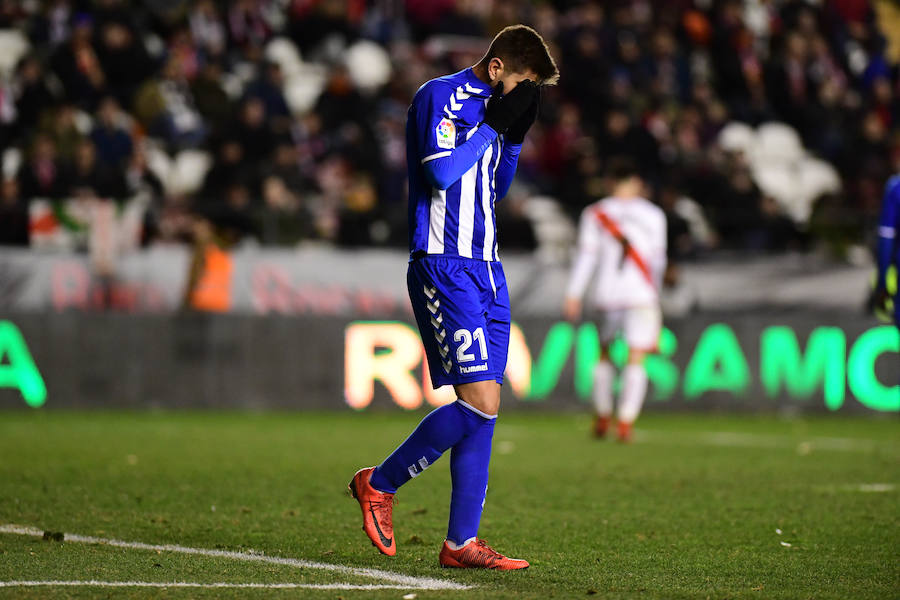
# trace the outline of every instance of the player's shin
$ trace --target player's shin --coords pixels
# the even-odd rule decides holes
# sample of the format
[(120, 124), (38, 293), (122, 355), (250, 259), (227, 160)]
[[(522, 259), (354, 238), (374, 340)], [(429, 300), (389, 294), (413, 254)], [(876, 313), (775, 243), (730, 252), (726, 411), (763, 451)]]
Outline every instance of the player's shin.
[(615, 369), (610, 361), (601, 359), (596, 365), (594, 371), (594, 377), (593, 398), (596, 414), (601, 417), (607, 417), (611, 416), (613, 409), (613, 401), (612, 392), (615, 375)]
[(397, 489), (412, 478), (418, 475), (437, 460), (445, 451), (456, 444), (465, 436), (479, 427), (486, 420), (458, 402), (454, 402), (438, 408), (427, 415), (405, 441), (373, 471), (369, 483), (377, 490), (389, 493), (395, 493)]
[(631, 363), (625, 366), (622, 375), (622, 390), (618, 416), (620, 423), (632, 424), (637, 418), (641, 410), (648, 386), (648, 378), (644, 365)]
[(477, 536), (486, 495), (492, 440), (496, 419), (484, 419), (479, 427), (457, 443), (451, 451), (451, 465), (452, 491), (447, 540), (456, 547), (463, 545)]

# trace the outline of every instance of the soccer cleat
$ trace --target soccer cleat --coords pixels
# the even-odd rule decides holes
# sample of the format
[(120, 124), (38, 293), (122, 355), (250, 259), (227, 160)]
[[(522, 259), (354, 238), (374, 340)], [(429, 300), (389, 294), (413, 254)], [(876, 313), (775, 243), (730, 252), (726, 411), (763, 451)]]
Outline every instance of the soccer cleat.
[(370, 467), (358, 470), (348, 485), (348, 489), (354, 498), (358, 500), (363, 514), (363, 530), (378, 549), (385, 555), (392, 556), (396, 554), (396, 547), (392, 522), (393, 494), (381, 492), (373, 488), (368, 481), (375, 467)]
[(618, 441), (624, 443), (631, 443), (633, 435), (632, 428), (632, 424), (630, 423), (619, 421), (617, 425), (617, 433)]
[(604, 438), (607, 433), (611, 423), (611, 418), (608, 416), (599, 416), (599, 415), (595, 417), (594, 423), (593, 432), (594, 437), (600, 438)]
[(442, 568), (476, 568), (502, 570), (513, 570), (528, 569), (529, 563), (522, 559), (509, 558), (495, 551), (484, 540), (476, 539), (457, 550), (452, 550), (445, 540), (439, 556), (439, 561)]

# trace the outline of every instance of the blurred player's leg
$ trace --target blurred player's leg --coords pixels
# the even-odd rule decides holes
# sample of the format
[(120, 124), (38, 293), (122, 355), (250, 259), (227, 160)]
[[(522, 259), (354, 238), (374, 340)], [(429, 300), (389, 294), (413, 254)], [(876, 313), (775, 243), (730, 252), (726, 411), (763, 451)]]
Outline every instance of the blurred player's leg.
[(622, 329), (624, 324), (624, 312), (620, 310), (608, 310), (602, 312), (599, 318), (599, 329), (601, 348), (600, 358), (594, 369), (594, 383), (592, 392), (595, 411), (593, 434), (599, 438), (605, 437), (611, 424), (613, 411), (613, 390), (616, 374), (616, 370), (609, 357), (609, 346)]
[(632, 437), (632, 427), (640, 413), (648, 387), (648, 377), (643, 363), (647, 353), (654, 351), (658, 343), (661, 327), (661, 310), (657, 307), (643, 307), (628, 310), (625, 314), (623, 332), (629, 351), (628, 361), (622, 373), (622, 387), (618, 410), (618, 437), (620, 441), (629, 442)]
[(613, 365), (609, 359), (605, 347), (594, 370), (593, 398), (595, 409), (594, 435), (598, 437), (604, 437), (608, 431), (613, 411), (613, 385), (616, 373)]
[(622, 388), (618, 413), (618, 436), (621, 441), (630, 441), (632, 434), (632, 426), (639, 415), (647, 391), (648, 378), (643, 363), (643, 353), (633, 353), (635, 362), (630, 362), (624, 367), (622, 377)]

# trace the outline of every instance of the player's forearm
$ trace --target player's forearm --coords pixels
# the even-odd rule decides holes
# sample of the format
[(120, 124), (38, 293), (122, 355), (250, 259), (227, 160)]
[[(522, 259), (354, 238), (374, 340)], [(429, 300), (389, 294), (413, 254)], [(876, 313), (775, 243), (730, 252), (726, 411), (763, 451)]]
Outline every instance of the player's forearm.
[(483, 123), (468, 140), (454, 149), (424, 158), (423, 163), (425, 174), (430, 184), (437, 189), (446, 190), (478, 161), (490, 145), (498, 136), (497, 132)]
[(495, 177), (495, 187), (497, 200), (504, 198), (508, 192), (516, 170), (518, 158), (521, 151), (521, 144), (504, 143), (497, 167)]

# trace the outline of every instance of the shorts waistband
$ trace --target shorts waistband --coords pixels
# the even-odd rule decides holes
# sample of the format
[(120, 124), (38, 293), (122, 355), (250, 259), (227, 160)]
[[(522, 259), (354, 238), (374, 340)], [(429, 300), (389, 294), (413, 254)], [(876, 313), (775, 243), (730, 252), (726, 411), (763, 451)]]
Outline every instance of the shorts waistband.
[(479, 258), (473, 258), (456, 255), (442, 254), (430, 254), (423, 250), (419, 250), (410, 254), (409, 263), (414, 262), (423, 258), (438, 258), (451, 260), (470, 261), (475, 261), (486, 264), (500, 264), (500, 261), (489, 261)]

